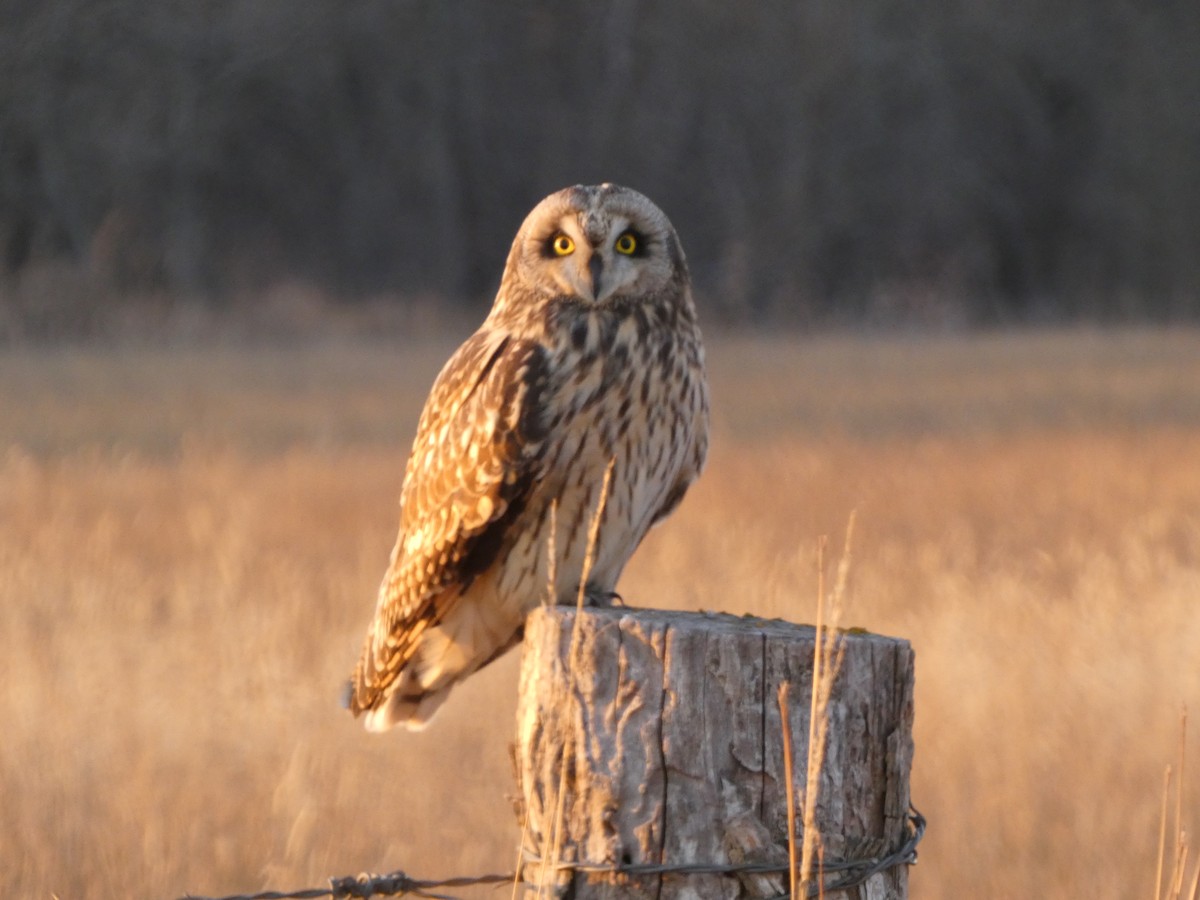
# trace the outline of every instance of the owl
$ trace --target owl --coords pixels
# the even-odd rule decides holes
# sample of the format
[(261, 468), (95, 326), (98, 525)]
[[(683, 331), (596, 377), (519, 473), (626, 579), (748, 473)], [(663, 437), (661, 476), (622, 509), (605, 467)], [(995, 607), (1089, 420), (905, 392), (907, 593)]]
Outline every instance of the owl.
[(512, 244), (496, 299), (484, 323), (451, 357), (437, 378), (424, 408), (403, 480), (399, 535), (379, 591), (375, 613), (347, 693), (347, 707), (374, 732), (401, 724), (416, 731), (426, 724), (456, 684), (519, 642), (527, 613), (541, 603), (575, 603), (580, 594), (591, 604), (610, 603), (622, 570), (650, 528), (674, 510), (706, 463), (709, 405), (703, 350), (684, 252), (668, 217), (643, 194), (614, 184), (569, 187), (545, 198), (527, 215)]

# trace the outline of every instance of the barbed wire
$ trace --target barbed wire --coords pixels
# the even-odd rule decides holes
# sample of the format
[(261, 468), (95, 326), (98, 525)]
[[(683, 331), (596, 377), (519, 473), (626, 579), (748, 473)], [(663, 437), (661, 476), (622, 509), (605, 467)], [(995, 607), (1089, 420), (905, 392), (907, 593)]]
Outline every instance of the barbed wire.
[[(435, 900), (456, 900), (452, 895), (434, 893), (437, 889), (512, 883), (518, 878), (517, 873), (468, 876), (439, 880), (416, 879), (399, 870), (385, 875), (364, 874), (331, 878), (329, 887), (304, 889), (288, 892), (272, 891), (211, 897), (187, 894), (179, 900), (316, 900), (320, 898), (364, 898), (408, 895)], [(916, 863), (917, 848), (925, 833), (927, 823), (925, 817), (910, 805), (907, 821), (908, 836), (901, 846), (891, 853), (877, 858), (826, 863), (822, 867), (823, 872), (844, 872), (851, 873), (831, 883), (809, 886), (808, 897), (817, 897), (819, 892), (844, 891), (861, 884), (871, 877), (898, 865)], [(790, 871), (787, 864), (754, 863), (734, 864), (612, 864), (561, 862), (548, 867), (553, 870), (638, 877), (658, 875), (705, 875), (776, 874)], [(532, 855), (525, 855), (526, 863), (538, 864), (543, 861)], [(785, 900), (789, 895), (785, 893), (771, 900)]]
[(302, 889), (290, 892), (266, 891), (250, 894), (237, 894), (214, 898), (190, 894), (185, 895), (179, 900), (315, 900), (319, 898), (369, 898), (379, 896), (400, 896), (409, 895), (436, 900), (456, 900), (452, 896), (433, 892), (434, 889), (510, 883), (514, 880), (514, 873), (476, 876), (466, 876), (440, 880), (413, 879), (401, 870), (384, 875), (364, 874), (331, 878), (329, 887)]

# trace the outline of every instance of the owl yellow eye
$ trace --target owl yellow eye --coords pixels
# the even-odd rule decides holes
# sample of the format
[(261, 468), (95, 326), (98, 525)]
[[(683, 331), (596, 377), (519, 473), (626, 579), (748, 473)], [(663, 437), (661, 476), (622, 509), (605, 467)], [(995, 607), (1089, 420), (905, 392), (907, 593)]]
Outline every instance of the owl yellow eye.
[(569, 255), (574, 252), (575, 246), (574, 242), (570, 237), (565, 234), (560, 234), (553, 238), (551, 245), (553, 251), (555, 255), (560, 257)]
[(624, 255), (633, 255), (637, 249), (637, 240), (635, 236), (632, 232), (626, 231), (619, 236), (616, 241), (614, 246), (616, 251)]

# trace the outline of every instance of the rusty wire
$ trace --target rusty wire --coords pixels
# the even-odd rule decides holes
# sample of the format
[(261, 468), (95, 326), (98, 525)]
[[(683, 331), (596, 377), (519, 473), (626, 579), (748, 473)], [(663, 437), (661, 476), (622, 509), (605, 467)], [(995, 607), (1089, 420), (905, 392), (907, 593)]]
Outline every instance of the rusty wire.
[[(217, 898), (188, 894), (179, 900), (316, 900), (320, 898), (367, 898), (383, 896), (411, 896), (436, 900), (456, 900), (452, 895), (436, 893), (437, 889), (512, 883), (519, 877), (515, 873), (462, 877), (439, 880), (416, 879), (399, 870), (385, 875), (364, 874), (331, 878), (328, 887), (303, 889), (289, 892), (274, 891), (229, 895)], [(834, 882), (811, 886), (807, 896), (815, 898), (820, 890), (828, 893), (847, 890), (864, 882), (872, 876), (898, 865), (915, 864), (917, 857), (917, 847), (925, 833), (926, 820), (914, 807), (910, 807), (906, 840), (895, 851), (882, 857), (823, 864), (822, 871), (828, 873), (847, 873)], [(661, 875), (715, 875), (768, 874), (788, 872), (789, 866), (786, 861), (781, 864), (597, 864), (574, 862), (560, 862), (551, 867), (558, 871), (638, 877)], [(538, 858), (528, 855), (525, 862), (538, 863)], [(787, 893), (771, 900), (785, 900)]]

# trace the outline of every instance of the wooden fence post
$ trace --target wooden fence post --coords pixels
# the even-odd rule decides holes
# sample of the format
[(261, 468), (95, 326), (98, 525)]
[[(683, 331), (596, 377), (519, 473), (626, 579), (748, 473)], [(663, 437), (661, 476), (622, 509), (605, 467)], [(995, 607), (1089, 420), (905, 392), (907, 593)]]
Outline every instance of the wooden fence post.
[[(787, 806), (777, 685), (787, 680), (797, 803), (803, 809), (815, 629), (751, 617), (648, 610), (545, 607), (530, 615), (525, 630), (518, 715), (518, 765), (524, 816), (522, 882), (571, 889), (574, 897), (773, 897), (787, 892), (787, 873), (637, 872), (637, 865), (787, 863)], [(912, 758), (913, 654), (907, 641), (847, 631), (844, 660), (828, 705), (829, 734), (816, 811), (830, 900), (901, 900), (907, 896), (907, 866), (895, 863), (850, 889), (833, 888), (849, 872), (830, 868), (835, 863), (884, 859), (910, 840), (909, 779)], [(553, 860), (583, 865), (556, 869)]]

